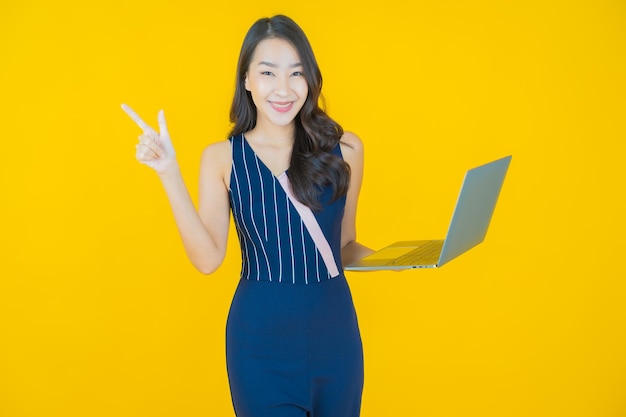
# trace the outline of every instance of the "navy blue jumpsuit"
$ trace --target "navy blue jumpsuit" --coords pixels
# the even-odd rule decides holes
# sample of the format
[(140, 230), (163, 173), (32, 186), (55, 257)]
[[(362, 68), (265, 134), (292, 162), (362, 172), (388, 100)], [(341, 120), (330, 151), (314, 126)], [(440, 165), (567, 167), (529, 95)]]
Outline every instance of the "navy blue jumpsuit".
[[(361, 339), (351, 294), (341, 267), (340, 249), (341, 225), (346, 197), (331, 202), (332, 189), (324, 189), (321, 198), (323, 210), (313, 213), (332, 250), (332, 256), (339, 267), (338, 275), (331, 276), (304, 223), (275, 176), (258, 158), (242, 134), (231, 138), (233, 160), (229, 196), (242, 253), (241, 277), (229, 313), (226, 331), (227, 370), (235, 413), (239, 417), (359, 417), (363, 384), (363, 357)], [(339, 144), (332, 152), (341, 157)]]

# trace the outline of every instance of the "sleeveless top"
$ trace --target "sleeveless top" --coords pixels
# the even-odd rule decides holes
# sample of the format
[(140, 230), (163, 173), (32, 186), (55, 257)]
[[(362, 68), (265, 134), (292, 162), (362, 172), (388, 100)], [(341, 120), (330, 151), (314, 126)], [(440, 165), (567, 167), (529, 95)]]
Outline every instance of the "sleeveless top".
[[(323, 261), (322, 257), (296, 209), (281, 186), (279, 180), (257, 156), (243, 135), (241, 134), (230, 138), (232, 154), (232, 167), (229, 190), (230, 204), (240, 244), (242, 256), (241, 279), (297, 284), (307, 284), (324, 282), (332, 277)], [(345, 195), (332, 201), (332, 188), (328, 186), (323, 188), (319, 198), (323, 209), (313, 213), (322, 232), (329, 244), (340, 275), (342, 274), (340, 251), (341, 237), (341, 226), (346, 200)], [(341, 157), (340, 144), (331, 152)], [(281, 175), (289, 175), (288, 170)]]

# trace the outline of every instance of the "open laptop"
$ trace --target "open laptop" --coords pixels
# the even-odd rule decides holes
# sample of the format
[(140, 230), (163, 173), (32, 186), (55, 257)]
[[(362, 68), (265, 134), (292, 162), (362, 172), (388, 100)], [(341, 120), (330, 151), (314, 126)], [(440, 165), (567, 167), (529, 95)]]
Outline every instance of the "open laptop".
[(386, 270), (392, 270), (416, 268), (433, 268), (440, 267), (483, 241), (485, 237), (512, 155), (505, 157), (467, 171), (463, 183), (445, 240), (432, 240), (402, 241), (394, 243), (354, 263), (344, 267), (347, 271)]

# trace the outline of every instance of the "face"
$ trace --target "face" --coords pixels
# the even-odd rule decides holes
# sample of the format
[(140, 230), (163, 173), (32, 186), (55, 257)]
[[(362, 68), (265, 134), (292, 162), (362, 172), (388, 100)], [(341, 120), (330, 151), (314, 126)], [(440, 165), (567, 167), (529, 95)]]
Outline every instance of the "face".
[(257, 126), (261, 127), (268, 126), (290, 126), (307, 99), (308, 86), (303, 73), (303, 67), (296, 49), (286, 40), (278, 38), (264, 39), (256, 46), (251, 63), (246, 74), (245, 83), (246, 90), (250, 91), (254, 103), (257, 109)]

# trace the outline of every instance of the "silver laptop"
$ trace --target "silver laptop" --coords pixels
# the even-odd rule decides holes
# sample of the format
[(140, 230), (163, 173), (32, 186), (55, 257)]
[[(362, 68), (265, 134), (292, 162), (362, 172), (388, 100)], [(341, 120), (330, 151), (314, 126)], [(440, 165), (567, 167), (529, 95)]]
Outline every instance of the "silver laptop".
[(392, 270), (416, 268), (433, 268), (440, 267), (451, 260), (464, 253), (484, 240), (512, 155), (505, 157), (467, 171), (463, 183), (445, 240), (432, 240), (402, 241), (394, 243), (354, 263), (344, 267), (345, 270), (361, 271), (370, 270)]

